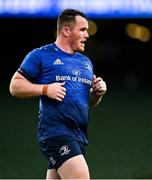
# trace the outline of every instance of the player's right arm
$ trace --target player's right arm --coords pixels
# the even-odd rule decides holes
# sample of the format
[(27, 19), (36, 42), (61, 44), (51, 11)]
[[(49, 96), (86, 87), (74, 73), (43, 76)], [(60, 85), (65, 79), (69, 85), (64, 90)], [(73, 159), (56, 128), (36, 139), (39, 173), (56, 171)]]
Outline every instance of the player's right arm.
[(34, 84), (29, 81), (23, 76), (20, 73), (16, 72), (15, 73), (12, 78), (10, 84), (10, 93), (14, 96), (21, 98), (26, 98), (31, 97), (38, 96), (42, 95), (42, 90), (43, 86), (38, 84)]
[[(39, 96), (44, 95), (48, 96), (48, 97), (56, 100), (61, 101), (63, 100), (66, 94), (66, 89), (64, 87), (64, 83), (54, 83), (46, 85), (36, 84), (32, 83), (28, 80), (22, 75), (20, 73), (16, 72), (13, 76), (10, 83), (10, 93), (14, 96), (21, 98), (27, 98)], [(44, 88), (45, 86), (45, 90)]]

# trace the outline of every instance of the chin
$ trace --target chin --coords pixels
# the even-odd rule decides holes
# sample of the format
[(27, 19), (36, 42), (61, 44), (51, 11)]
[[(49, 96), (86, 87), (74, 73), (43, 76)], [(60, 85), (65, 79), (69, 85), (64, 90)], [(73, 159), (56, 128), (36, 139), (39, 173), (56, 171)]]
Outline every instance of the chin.
[(75, 47), (75, 52), (82, 52), (86, 49), (84, 47), (80, 46), (76, 48)]
[(79, 52), (83, 52), (84, 50), (84, 48), (79, 48), (78, 50)]

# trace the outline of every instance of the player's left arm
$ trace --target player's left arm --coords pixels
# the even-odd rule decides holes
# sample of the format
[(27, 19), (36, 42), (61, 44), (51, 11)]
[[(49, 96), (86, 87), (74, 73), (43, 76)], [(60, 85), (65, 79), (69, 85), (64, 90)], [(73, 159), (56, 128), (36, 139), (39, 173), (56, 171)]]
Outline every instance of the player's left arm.
[(94, 75), (92, 84), (92, 88), (90, 89), (90, 93), (89, 104), (92, 108), (93, 107), (97, 105), (101, 102), (103, 95), (106, 93), (107, 89), (106, 83), (105, 83), (101, 77), (97, 77)]

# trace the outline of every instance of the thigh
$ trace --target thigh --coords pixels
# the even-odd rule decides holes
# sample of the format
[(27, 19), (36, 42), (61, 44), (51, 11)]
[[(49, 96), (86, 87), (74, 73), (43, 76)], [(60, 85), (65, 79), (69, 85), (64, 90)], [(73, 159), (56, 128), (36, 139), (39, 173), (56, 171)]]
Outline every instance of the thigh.
[(58, 167), (58, 173), (62, 179), (90, 179), (89, 170), (85, 159), (83, 155), (80, 155), (73, 157), (64, 162), (60, 167), (59, 169)]
[(66, 161), (71, 158), (75, 156), (80, 155), (84, 153), (82, 150), (83, 149), (82, 146), (85, 147), (82, 144), (72, 139), (68, 138), (55, 138), (55, 140), (49, 140), (39, 143), (40, 144), (40, 148), (42, 152), (46, 157), (48, 159), (49, 163), (48, 169), (56, 169), (56, 170)]
[(48, 169), (47, 172), (46, 176), (46, 180), (55, 179), (60, 179), (60, 177), (57, 172), (56, 169)]

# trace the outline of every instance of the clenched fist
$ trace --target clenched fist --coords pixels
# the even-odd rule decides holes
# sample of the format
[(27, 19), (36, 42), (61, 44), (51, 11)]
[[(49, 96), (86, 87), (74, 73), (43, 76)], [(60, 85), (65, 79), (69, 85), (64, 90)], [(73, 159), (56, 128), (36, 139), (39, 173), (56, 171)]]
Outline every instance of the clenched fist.
[(95, 95), (99, 96), (103, 96), (107, 90), (107, 88), (106, 84), (101, 77), (96, 77), (96, 75), (94, 75), (93, 78), (92, 87), (92, 91)]
[(47, 92), (46, 90), (45, 95), (49, 97), (50, 98), (60, 101), (62, 101), (66, 95), (66, 88), (64, 88), (64, 86), (65, 82), (61, 82), (63, 83), (54, 83), (47, 85)]

